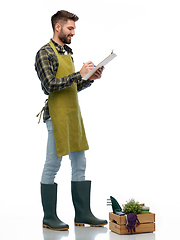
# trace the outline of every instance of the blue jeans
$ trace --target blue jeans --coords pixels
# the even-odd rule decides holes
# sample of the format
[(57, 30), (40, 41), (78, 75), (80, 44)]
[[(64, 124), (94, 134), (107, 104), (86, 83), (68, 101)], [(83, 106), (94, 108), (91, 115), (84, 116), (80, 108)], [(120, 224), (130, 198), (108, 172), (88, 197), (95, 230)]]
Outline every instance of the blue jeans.
[[(61, 165), (62, 157), (58, 157), (57, 155), (55, 141), (53, 132), (53, 128), (52, 124), (51, 119), (46, 120), (46, 124), (48, 132), (48, 140), (47, 145), (46, 160), (45, 162), (41, 180), (42, 185), (43, 184), (54, 184), (54, 180), (56, 175), (59, 170)], [(71, 178), (72, 181), (85, 181), (85, 180), (86, 160), (84, 151), (81, 151), (77, 152), (71, 152), (69, 155), (71, 162), (72, 177)]]

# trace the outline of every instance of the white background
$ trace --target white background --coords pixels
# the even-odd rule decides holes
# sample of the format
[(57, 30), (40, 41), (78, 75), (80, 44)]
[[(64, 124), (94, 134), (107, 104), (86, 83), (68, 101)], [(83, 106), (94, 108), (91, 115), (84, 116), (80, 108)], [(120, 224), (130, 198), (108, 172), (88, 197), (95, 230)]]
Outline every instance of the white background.
[[(87, 159), (87, 179), (92, 180), (92, 207), (96, 207), (102, 217), (108, 218), (108, 212), (112, 210), (106, 206), (106, 199), (111, 195), (115, 197), (121, 205), (131, 198), (147, 205), (156, 215), (157, 224), (156, 239), (168, 239), (179, 236), (177, 232), (179, 223), (179, 189), (180, 179), (179, 175), (180, 113), (179, 109), (180, 97), (180, 74), (179, 70), (180, 62), (180, 8), (178, 0), (127, 0), (55, 1), (39, 0), (23, 1), (19, 0), (2, 2), (0, 7), (1, 37), (1, 148), (0, 175), (1, 188), (0, 207), (0, 223), (1, 229), (8, 229), (3, 234), (4, 239), (14, 235), (14, 239), (20, 239), (18, 228), (12, 233), (8, 227), (16, 225), (18, 220), (18, 226), (27, 222), (33, 229), (41, 221), (42, 213), (39, 190), (41, 174), (45, 159), (47, 136), (46, 126), (42, 122), (38, 125), (36, 115), (42, 108), (46, 97), (41, 90), (40, 84), (34, 68), (35, 56), (37, 51), (50, 40), (53, 34), (50, 19), (53, 14), (62, 9), (72, 12), (78, 15), (80, 19), (76, 24), (76, 34), (72, 40), (71, 46), (73, 50), (76, 71), (80, 70), (83, 63), (90, 60), (97, 64), (113, 50), (118, 56), (110, 63), (106, 67), (102, 78), (94, 83), (92, 87), (78, 94), (87, 136), (91, 149), (86, 153)], [(60, 198), (59, 205), (73, 211), (70, 195), (70, 162), (66, 156), (56, 180), (59, 185)], [(32, 218), (38, 219), (32, 226)], [(68, 222), (68, 216), (63, 220)]]

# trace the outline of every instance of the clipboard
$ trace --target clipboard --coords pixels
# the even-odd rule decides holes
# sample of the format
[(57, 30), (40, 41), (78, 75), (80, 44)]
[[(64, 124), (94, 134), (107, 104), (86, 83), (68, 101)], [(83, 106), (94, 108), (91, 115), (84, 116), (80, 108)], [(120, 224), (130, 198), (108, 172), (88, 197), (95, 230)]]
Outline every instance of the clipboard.
[(87, 74), (83, 77), (83, 80), (88, 80), (100, 67), (104, 66), (114, 59), (117, 55), (112, 51), (112, 53), (101, 62), (92, 70)]

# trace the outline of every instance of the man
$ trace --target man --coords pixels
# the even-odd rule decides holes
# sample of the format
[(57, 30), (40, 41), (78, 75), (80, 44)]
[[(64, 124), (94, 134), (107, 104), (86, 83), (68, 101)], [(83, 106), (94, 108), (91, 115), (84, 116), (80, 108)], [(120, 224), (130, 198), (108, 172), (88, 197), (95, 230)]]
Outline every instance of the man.
[(78, 19), (77, 16), (66, 11), (58, 11), (51, 19), (54, 35), (50, 42), (41, 48), (38, 52), (36, 56), (35, 68), (38, 76), (41, 82), (42, 89), (46, 95), (49, 95), (44, 108), (43, 119), (47, 126), (48, 132), (48, 137), (46, 159), (42, 175), (41, 184), (41, 196), (44, 213), (43, 223), (43, 227), (55, 230), (68, 230), (69, 226), (60, 220), (56, 213), (57, 191), (57, 184), (53, 181), (61, 165), (62, 157), (68, 154), (71, 161), (72, 173), (72, 180), (71, 184), (72, 198), (75, 210), (75, 225), (80, 226), (87, 224), (91, 226), (104, 226), (108, 221), (96, 218), (92, 213), (90, 207), (90, 195), (91, 181), (85, 181), (86, 160), (84, 151), (89, 148), (86, 137), (78, 101), (77, 92), (91, 86), (94, 80), (100, 78), (104, 67), (97, 70), (91, 78), (86, 81), (82, 79), (86, 74), (94, 68), (94, 64), (90, 61), (84, 64), (79, 72), (75, 72), (71, 48), (66, 45), (71, 43), (71, 39), (75, 34), (75, 23)]

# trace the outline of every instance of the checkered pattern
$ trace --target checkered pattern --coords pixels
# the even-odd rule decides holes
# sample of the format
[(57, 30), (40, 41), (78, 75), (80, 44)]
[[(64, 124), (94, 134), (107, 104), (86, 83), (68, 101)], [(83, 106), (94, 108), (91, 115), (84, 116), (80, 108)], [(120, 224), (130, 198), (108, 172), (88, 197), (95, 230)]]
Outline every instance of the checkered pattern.
[[(68, 76), (64, 76), (63, 78), (56, 78), (56, 75), (59, 64), (58, 60), (54, 52), (49, 43), (48, 43), (40, 49), (37, 53), (35, 60), (35, 69), (37, 72), (38, 78), (39, 78), (41, 82), (41, 86), (44, 93), (44, 94), (48, 95), (53, 92), (60, 91), (71, 86), (76, 83), (77, 83), (77, 91), (80, 91), (90, 86), (92, 86), (91, 85), (93, 81), (90, 82), (89, 80), (86, 81), (82, 79), (80, 72), (77, 72), (72, 74)], [(73, 53), (71, 48), (70, 48), (66, 45), (63, 47), (58, 44), (51, 39), (51, 40), (55, 46), (59, 54), (64, 55), (66, 52), (72, 56)], [(50, 116), (49, 114), (48, 101), (46, 101), (45, 108), (44, 107), (43, 121), (45, 122)]]

